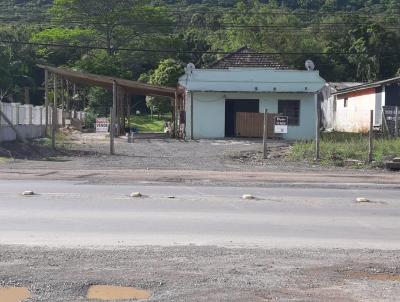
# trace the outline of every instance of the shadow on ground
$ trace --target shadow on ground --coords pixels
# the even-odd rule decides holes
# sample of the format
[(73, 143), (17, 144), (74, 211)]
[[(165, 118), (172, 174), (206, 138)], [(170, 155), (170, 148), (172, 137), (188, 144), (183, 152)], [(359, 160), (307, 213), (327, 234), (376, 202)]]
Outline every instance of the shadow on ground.
[(0, 157), (3, 157), (13, 159), (36, 160), (53, 161), (58, 161), (63, 162), (68, 161), (67, 157), (78, 156), (95, 155), (95, 152), (79, 150), (67, 150), (60, 148), (55, 149), (39, 140), (32, 140), (27, 143), (23, 143), (15, 141), (11, 142), (6, 142), (0, 143)]

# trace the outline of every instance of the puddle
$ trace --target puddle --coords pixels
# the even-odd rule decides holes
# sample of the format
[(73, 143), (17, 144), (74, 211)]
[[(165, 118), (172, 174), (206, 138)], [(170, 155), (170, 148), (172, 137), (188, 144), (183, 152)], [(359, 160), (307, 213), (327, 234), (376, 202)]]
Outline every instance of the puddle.
[(382, 281), (396, 281), (400, 282), (400, 275), (395, 274), (383, 273), (371, 273), (363, 272), (359, 272), (357, 273), (353, 273), (349, 274), (350, 277), (357, 278), (366, 278), (371, 280)]
[(30, 293), (27, 288), (17, 287), (9, 287), (1, 288), (0, 286), (0, 301), (3, 302), (20, 302), (30, 298), (31, 297)]
[(147, 291), (130, 287), (111, 286), (101, 285), (94, 285), (89, 288), (87, 295), (87, 299), (94, 299), (107, 301), (109, 300), (113, 301), (118, 300), (126, 300), (130, 299), (143, 300), (147, 300), (151, 297), (151, 293)]

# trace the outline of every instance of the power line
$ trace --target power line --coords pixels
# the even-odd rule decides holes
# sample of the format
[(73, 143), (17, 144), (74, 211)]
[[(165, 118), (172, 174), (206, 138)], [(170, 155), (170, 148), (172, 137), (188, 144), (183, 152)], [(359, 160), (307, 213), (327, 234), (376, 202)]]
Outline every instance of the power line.
[[(371, 25), (371, 23), (344, 23), (342, 22), (328, 23), (304, 22), (303, 24), (289, 25), (271, 25), (249, 24), (222, 23), (212, 24), (206, 24), (202, 25), (204, 28), (216, 30), (221, 29), (236, 29), (240, 30), (255, 29), (262, 29), (284, 31), (299, 31), (322, 30), (335, 30), (336, 32), (338, 26), (344, 27), (349, 27), (359, 25), (363, 26)], [(66, 25), (66, 24), (79, 26), (80, 25), (90, 26), (101, 25), (109, 25), (125, 27), (132, 26), (146, 27), (147, 29), (158, 28), (179, 29), (183, 27), (189, 27), (196, 26), (196, 24), (188, 23), (179, 23), (173, 22), (169, 23), (149, 22), (122, 22), (110, 24), (102, 22), (82, 21), (76, 21), (72, 20), (66, 21), (60, 21), (54, 20), (50, 21), (36, 20), (34, 22), (40, 25)], [(377, 24), (387, 29), (396, 30), (400, 30), (400, 26), (395, 26), (389, 23), (378, 22), (373, 24)], [(31, 24), (32, 21), (23, 23), (24, 24)], [(22, 22), (15, 21), (11, 21), (19, 24)], [(309, 26), (307, 27), (299, 27), (301, 26)], [(2, 21), (0, 16), (0, 22)], [(5, 21), (9, 23), (10, 21)]]
[[(95, 50), (110, 50), (106, 47), (99, 46), (79, 45), (60, 44), (52, 43), (43, 43), (22, 41), (0, 40), (0, 43), (9, 44), (29, 45), (33, 46), (54, 47), (59, 47), (80, 49)], [(123, 51), (140, 52), (163, 53), (186, 54), (212, 54), (216, 55), (218, 54), (225, 55), (230, 54), (233, 52), (217, 51), (194, 51), (162, 49), (162, 50), (155, 49), (133, 48), (119, 48), (116, 50)], [(346, 52), (249, 52), (245, 55), (272, 55), (270, 56), (279, 55), (359, 55), (372, 54), (370, 53)], [(399, 56), (400, 54), (397, 52), (381, 52), (375, 54), (395, 56)]]

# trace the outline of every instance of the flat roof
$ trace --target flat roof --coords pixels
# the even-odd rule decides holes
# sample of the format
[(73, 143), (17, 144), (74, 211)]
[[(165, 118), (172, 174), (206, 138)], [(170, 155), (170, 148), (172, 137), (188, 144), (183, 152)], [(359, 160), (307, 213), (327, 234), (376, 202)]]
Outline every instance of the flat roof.
[(199, 92), (252, 92), (256, 93), (269, 92), (292, 92), (315, 93), (325, 86), (325, 80), (320, 77), (318, 71), (279, 70), (266, 68), (230, 68), (228, 69), (196, 69), (191, 72), (184, 75), (179, 79), (179, 84), (188, 91)]
[(137, 95), (156, 96), (162, 96), (174, 98), (177, 91), (175, 88), (147, 84), (135, 81), (118, 78), (107, 76), (80, 72), (64, 68), (61, 68), (44, 65), (36, 65), (40, 68), (60, 76), (73, 82), (77, 84), (81, 84), (97, 86), (102, 87), (106, 89), (112, 90), (114, 81), (127, 92)]

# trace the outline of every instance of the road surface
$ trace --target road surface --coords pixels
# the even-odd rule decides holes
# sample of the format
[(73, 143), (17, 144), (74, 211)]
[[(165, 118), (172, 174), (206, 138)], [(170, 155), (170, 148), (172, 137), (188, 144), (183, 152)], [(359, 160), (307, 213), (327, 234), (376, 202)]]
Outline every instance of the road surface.
[[(400, 295), (400, 199), (400, 189), (370, 184), (361, 189), (360, 185), (342, 187), (325, 183), (324, 188), (291, 186), (277, 187), (271, 184), (266, 188), (245, 185), (232, 187), (225, 186), (149, 185), (134, 183), (126, 185), (89, 184), (83, 181), (17, 180), (0, 180), (0, 287), (25, 287), (33, 297), (28, 301), (91, 301), (86, 297), (91, 285), (107, 285), (128, 286), (147, 291), (151, 294), (149, 301), (230, 301), (396, 301)], [(356, 203), (355, 199), (360, 196), (369, 198), (371, 203)], [(22, 196), (21, 191), (32, 190), (38, 194), (31, 197)], [(130, 198), (130, 193), (138, 191), (145, 195), (141, 198)], [(256, 200), (242, 200), (242, 194), (253, 194)]]
[[(164, 246), (187, 245), (213, 245), (222, 247), (301, 248), (360, 248), (394, 250), (400, 248), (400, 190), (379, 188), (365, 189), (272, 188), (196, 186), (134, 185), (89, 185), (82, 182), (54, 181), (0, 181), (0, 244), (10, 244), (41, 245), (57, 247), (122, 247), (151, 245)], [(21, 191), (32, 190), (38, 195), (31, 197), (22, 196)], [(138, 191), (146, 196), (140, 198), (131, 198), (129, 193)], [(355, 203), (357, 197), (369, 198), (371, 203)], [(242, 200), (242, 194), (253, 194), (256, 200)]]

